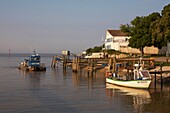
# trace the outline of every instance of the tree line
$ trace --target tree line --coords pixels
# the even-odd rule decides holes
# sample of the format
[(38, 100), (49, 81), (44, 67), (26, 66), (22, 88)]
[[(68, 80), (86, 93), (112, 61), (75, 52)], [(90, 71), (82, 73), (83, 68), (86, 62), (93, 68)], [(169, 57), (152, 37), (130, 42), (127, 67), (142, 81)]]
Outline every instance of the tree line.
[(142, 55), (144, 54), (144, 50), (143, 52), (144, 47), (149, 46), (147, 47), (151, 46), (158, 47), (160, 50), (163, 46), (167, 46), (167, 42), (169, 42), (170, 40), (170, 4), (169, 4), (165, 6), (161, 12), (162, 13), (155, 12), (147, 16), (142, 16), (140, 17), (138, 16), (132, 20), (130, 24), (121, 25), (120, 27), (121, 31), (125, 32), (126, 33), (131, 37), (129, 40), (129, 45), (130, 47), (140, 49)]

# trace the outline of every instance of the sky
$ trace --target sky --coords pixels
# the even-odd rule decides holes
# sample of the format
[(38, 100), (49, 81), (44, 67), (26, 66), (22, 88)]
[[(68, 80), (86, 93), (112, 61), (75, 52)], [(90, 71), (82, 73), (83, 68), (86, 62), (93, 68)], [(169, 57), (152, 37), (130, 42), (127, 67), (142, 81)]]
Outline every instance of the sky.
[(109, 29), (119, 29), (121, 24), (129, 24), (137, 16), (147, 16), (155, 11), (160, 13), (164, 6), (168, 5), (170, 2), (170, 0), (0, 0), (0, 53), (9, 53), (9, 48), (11, 52), (16, 53), (30, 53), (34, 49), (39, 53), (60, 53), (64, 50), (68, 50), (74, 53), (77, 53), (87, 49), (102, 45), (102, 40), (105, 36), (106, 31)]

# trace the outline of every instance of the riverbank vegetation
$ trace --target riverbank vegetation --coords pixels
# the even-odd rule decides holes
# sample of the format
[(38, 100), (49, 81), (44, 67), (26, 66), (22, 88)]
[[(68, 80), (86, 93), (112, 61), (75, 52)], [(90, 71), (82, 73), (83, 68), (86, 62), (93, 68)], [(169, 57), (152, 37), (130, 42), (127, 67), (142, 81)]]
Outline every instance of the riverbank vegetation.
[(128, 54), (123, 52), (122, 52), (111, 49), (109, 50), (103, 50), (104, 46), (105, 45), (101, 46), (95, 46), (94, 48), (90, 48), (86, 50), (86, 54), (90, 54), (98, 52), (104, 52), (108, 54), (108, 55), (119, 54), (123, 53), (124, 54)]
[(96, 46), (93, 48), (89, 48), (86, 50), (86, 54), (89, 54), (97, 52), (102, 52), (102, 50), (103, 46)]

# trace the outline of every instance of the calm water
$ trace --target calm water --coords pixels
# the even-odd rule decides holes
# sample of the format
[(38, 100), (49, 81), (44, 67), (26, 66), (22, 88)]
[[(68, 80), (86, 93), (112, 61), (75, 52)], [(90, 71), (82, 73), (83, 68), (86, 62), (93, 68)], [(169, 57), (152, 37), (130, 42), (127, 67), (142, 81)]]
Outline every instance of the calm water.
[(152, 89), (148, 90), (139, 90), (127, 88), (119, 87), (108, 84), (105, 83), (105, 79), (104, 74), (97, 73), (92, 76), (88, 76), (86, 72), (80, 72), (77, 74), (73, 73), (69, 67), (64, 73), (61, 66), (55, 69), (51, 69), (50, 66), (52, 58), (50, 55), (46, 56), (43, 55), (42, 60), (47, 66), (47, 72), (27, 72), (21, 71), (17, 69), (17, 65), (25, 58), (27, 58), (27, 55), (11, 55), (10, 60), (8, 55), (0, 54), (0, 113), (170, 113), (170, 86), (163, 87), (163, 91), (160, 91), (158, 87), (156, 90)]

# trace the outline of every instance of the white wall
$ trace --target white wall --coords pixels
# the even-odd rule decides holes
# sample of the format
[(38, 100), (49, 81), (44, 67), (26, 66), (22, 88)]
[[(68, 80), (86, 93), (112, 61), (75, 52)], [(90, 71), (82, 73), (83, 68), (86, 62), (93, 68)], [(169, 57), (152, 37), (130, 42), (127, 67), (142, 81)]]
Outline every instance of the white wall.
[[(124, 36), (114, 36), (113, 39), (113, 41), (118, 42), (128, 42), (129, 43), (128, 39), (129, 41), (130, 37)], [(126, 41), (127, 38), (128, 40)]]
[(120, 46), (119, 42), (116, 42), (111, 44), (111, 49), (113, 49), (119, 51), (120, 50)]
[(86, 58), (103, 58), (104, 53), (103, 52), (99, 52), (97, 53), (92, 53), (92, 55), (88, 55), (84, 57)]

